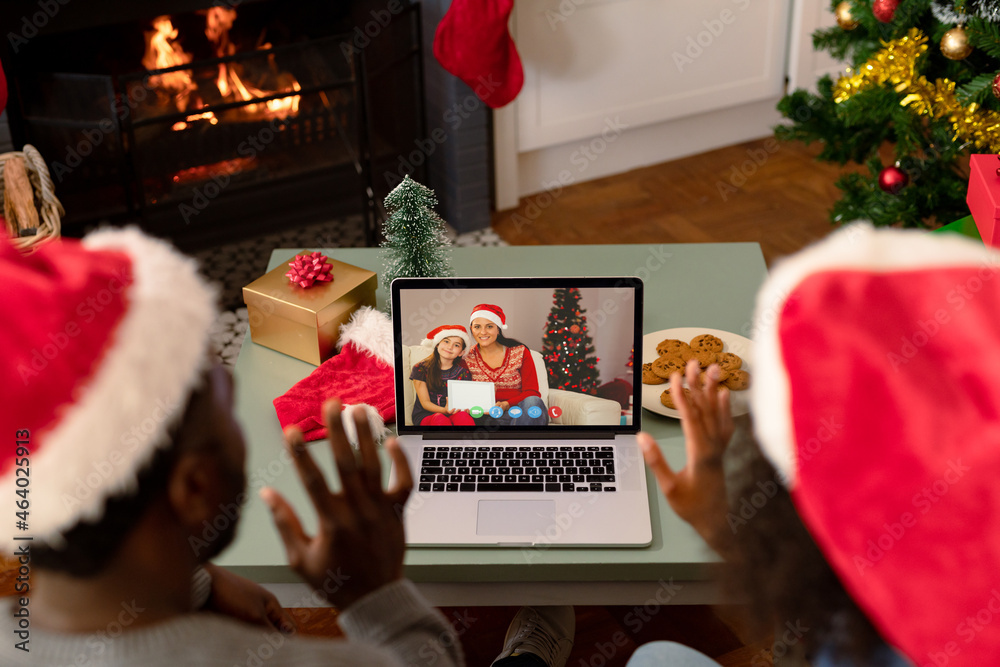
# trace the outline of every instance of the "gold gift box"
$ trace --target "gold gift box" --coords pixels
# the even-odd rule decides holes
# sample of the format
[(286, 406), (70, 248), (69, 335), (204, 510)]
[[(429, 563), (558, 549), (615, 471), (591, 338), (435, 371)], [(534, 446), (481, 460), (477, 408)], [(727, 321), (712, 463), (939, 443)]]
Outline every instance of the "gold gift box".
[[(256, 343), (318, 366), (334, 353), (339, 334), (339, 327), (348, 321), (353, 313), (361, 306), (376, 306), (377, 277), (375, 273), (331, 258), (327, 260), (332, 266), (333, 281), (315, 284), (307, 289), (291, 283), (287, 277), (290, 259), (243, 288), (243, 297), (248, 309), (251, 339)], [(312, 251), (302, 250), (295, 255), (307, 255)]]

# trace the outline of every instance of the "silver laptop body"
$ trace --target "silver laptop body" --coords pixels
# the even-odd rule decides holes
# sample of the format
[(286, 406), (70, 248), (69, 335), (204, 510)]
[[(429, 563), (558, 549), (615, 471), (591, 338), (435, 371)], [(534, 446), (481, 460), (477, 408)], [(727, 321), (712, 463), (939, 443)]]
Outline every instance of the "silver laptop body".
[[(593, 546), (644, 547), (652, 541), (646, 473), (635, 435), (640, 428), (642, 283), (635, 277), (612, 278), (450, 278), (396, 279), (391, 288), (395, 352), (395, 385), (399, 439), (414, 479), (414, 490), (404, 510), (407, 541), (410, 546), (453, 546), (568, 547)], [(423, 426), (413, 423), (407, 396), (413, 394), (408, 369), (433, 350), (413, 347), (432, 329), (443, 324), (460, 324), (469, 329), (469, 316), (476, 304), (495, 303), (505, 310), (509, 327), (503, 334), (537, 351), (543, 347), (537, 332), (548, 319), (556, 289), (577, 289), (598, 359), (606, 358), (601, 373), (610, 367), (609, 378), (627, 376), (627, 360), (632, 349), (632, 415), (623, 415), (620, 403), (581, 393), (547, 387), (546, 426), (525, 427), (478, 420), (476, 426)], [(560, 402), (570, 407), (562, 412)]]

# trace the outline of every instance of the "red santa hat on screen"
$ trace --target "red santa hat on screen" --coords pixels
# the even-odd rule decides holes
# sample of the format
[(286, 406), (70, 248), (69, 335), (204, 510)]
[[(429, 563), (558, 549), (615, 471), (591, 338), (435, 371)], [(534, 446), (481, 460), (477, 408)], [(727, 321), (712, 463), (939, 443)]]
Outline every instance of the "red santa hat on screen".
[(470, 319), (470, 323), (477, 318), (483, 318), (495, 323), (502, 331), (507, 329), (505, 314), (501, 308), (495, 305), (489, 304), (479, 304), (474, 307)]
[[(764, 452), (779, 470), (808, 529), (851, 595), (887, 640), (920, 666), (941, 655), (953, 666), (994, 664), (1000, 649), (1000, 495), (1000, 283), (1000, 253), (957, 235), (851, 226), (777, 265), (759, 293), (755, 317), (754, 384), (750, 391), (757, 438)], [(975, 621), (979, 630), (956, 634), (968, 619), (983, 619), (986, 609), (994, 622)]]
[(442, 339), (449, 337), (460, 337), (464, 343), (466, 349), (471, 348), (471, 340), (465, 327), (460, 325), (443, 325), (428, 332), (427, 336), (420, 344), (426, 347), (435, 348)]
[(65, 531), (83, 520), (99, 520), (108, 498), (136, 489), (137, 474), (159, 448), (169, 444), (168, 430), (174, 425), (207, 364), (210, 328), (216, 315), (214, 290), (199, 278), (195, 264), (164, 243), (132, 229), (94, 233), (81, 242), (66, 240), (50, 243), (27, 257), (17, 252), (5, 238), (0, 238), (0, 303), (5, 316), (0, 332), (4, 354), (0, 367), (0, 384), (5, 390), (1, 420), (6, 439), (0, 451), (0, 493), (13, 501), (18, 484), (17, 467), (29, 467), (30, 508), (24, 529), (4, 532), (0, 548), (13, 551), (20, 543), (11, 538), (29, 536), (37, 543), (61, 547)]

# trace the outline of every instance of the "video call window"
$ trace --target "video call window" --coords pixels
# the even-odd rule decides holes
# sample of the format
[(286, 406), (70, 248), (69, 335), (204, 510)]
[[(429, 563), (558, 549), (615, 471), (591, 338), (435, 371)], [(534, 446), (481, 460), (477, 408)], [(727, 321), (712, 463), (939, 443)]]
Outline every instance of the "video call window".
[(604, 287), (557, 288), (553, 287), (463, 288), (458, 278), (451, 287), (429, 289), (401, 288), (393, 313), (402, 355), (403, 407), (396, 419), (405, 426), (437, 427), (494, 425), (499, 427), (534, 428), (553, 426), (611, 427), (632, 424), (632, 416), (615, 401), (595, 397), (596, 387), (617, 380), (634, 385), (631, 362), (636, 341), (636, 289), (626, 284)]

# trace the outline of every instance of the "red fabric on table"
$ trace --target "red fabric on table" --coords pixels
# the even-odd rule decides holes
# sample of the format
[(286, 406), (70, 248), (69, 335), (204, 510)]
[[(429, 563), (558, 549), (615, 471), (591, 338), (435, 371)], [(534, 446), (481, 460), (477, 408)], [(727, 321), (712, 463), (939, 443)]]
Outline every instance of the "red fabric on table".
[(344, 344), (340, 352), (329, 359), (273, 402), (281, 427), (295, 425), (301, 430), (306, 441), (318, 440), (326, 437), (326, 429), (322, 417), (323, 402), (336, 397), (346, 405), (366, 404), (374, 408), (386, 423), (395, 420), (395, 405), (392, 367), (353, 343)]

